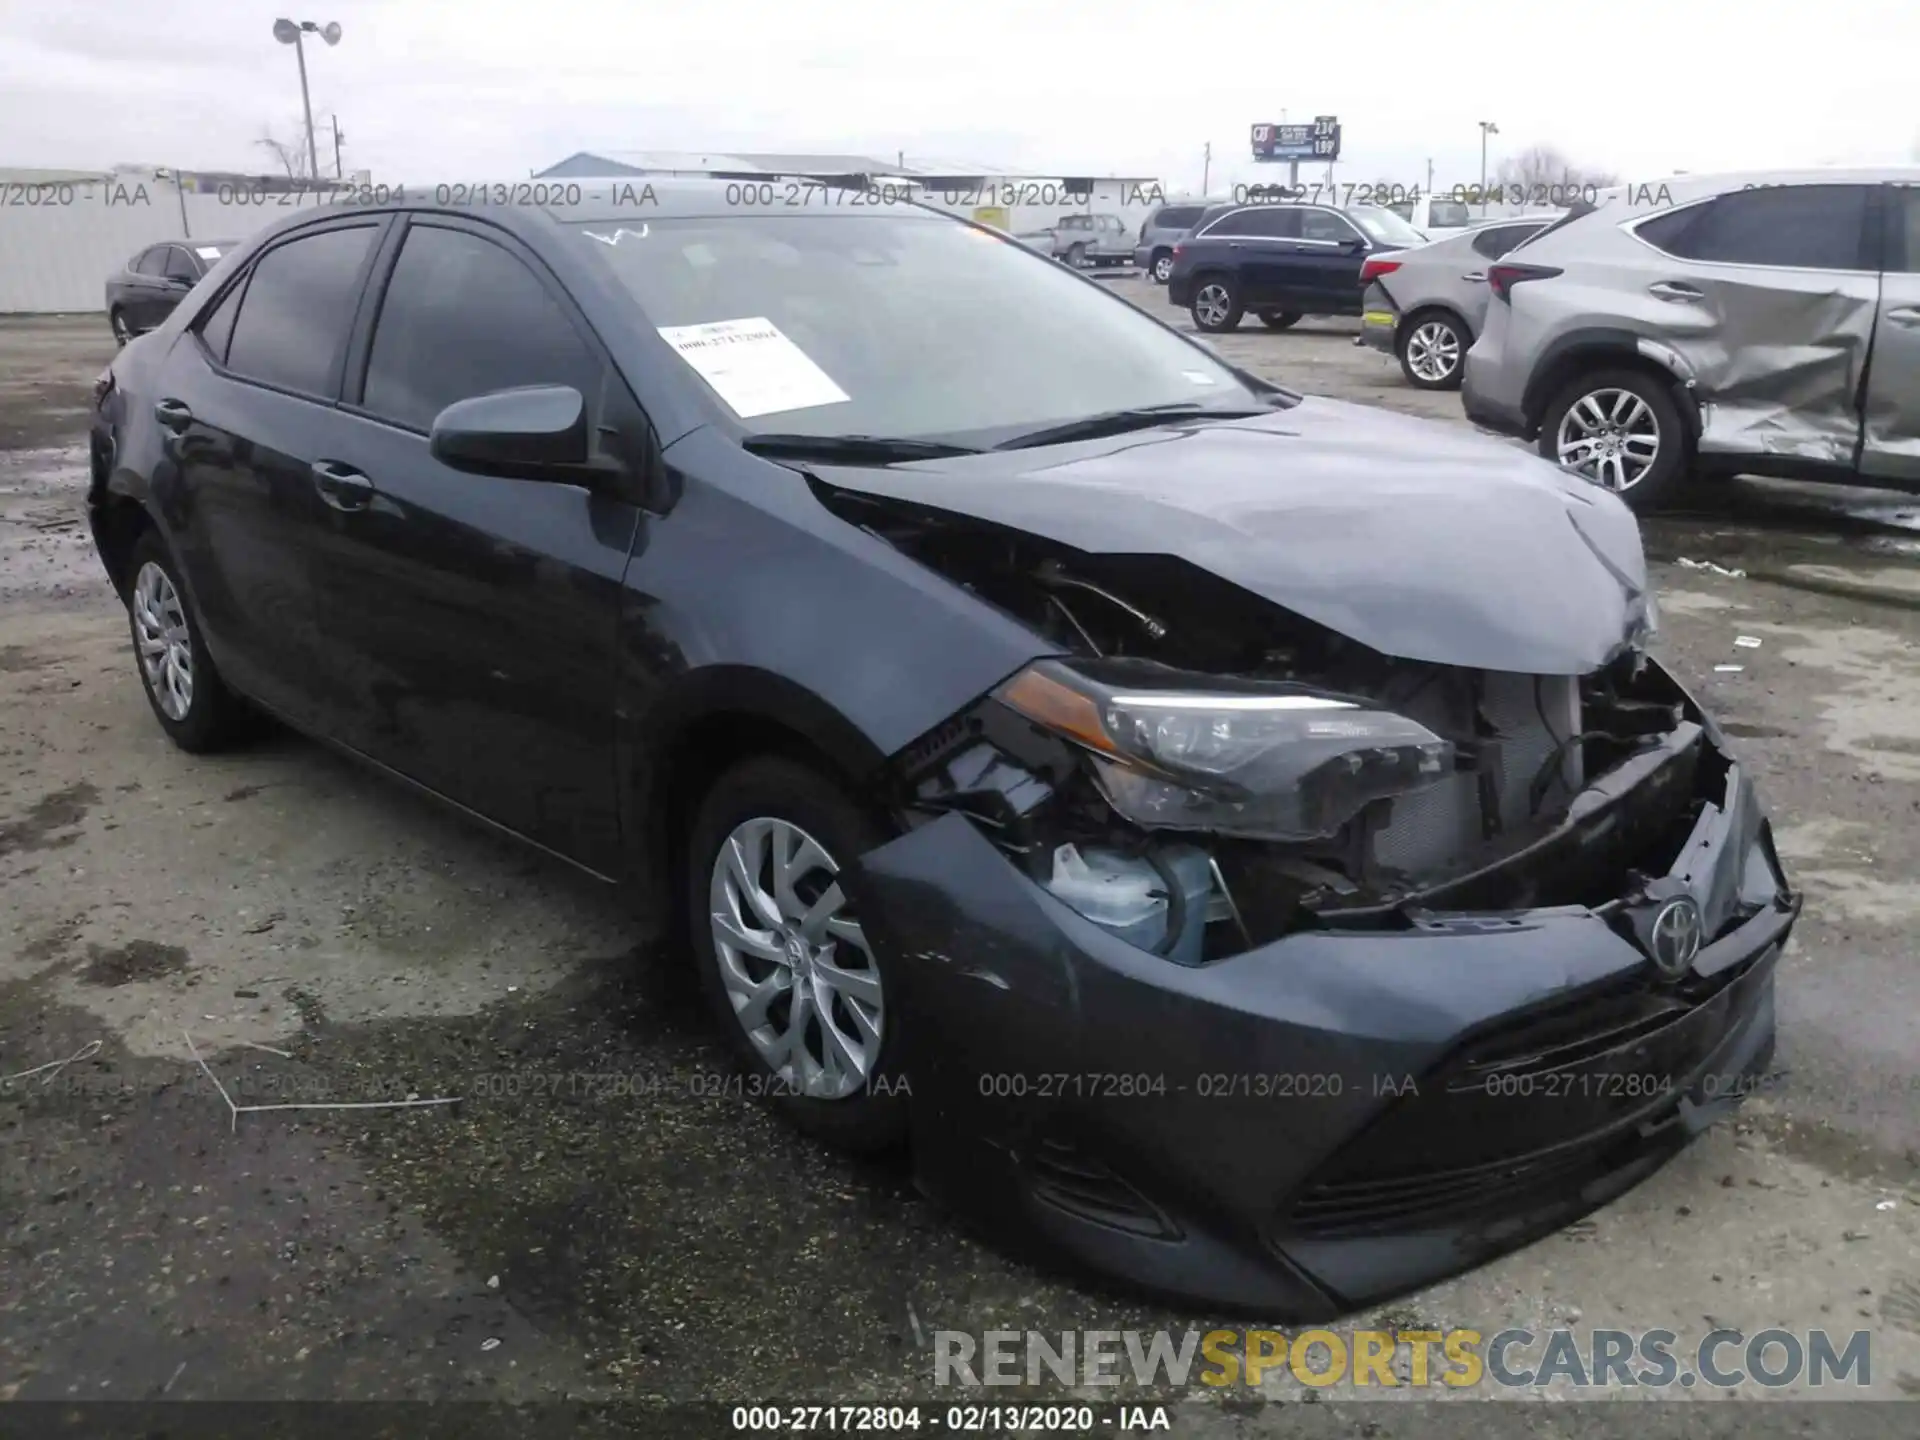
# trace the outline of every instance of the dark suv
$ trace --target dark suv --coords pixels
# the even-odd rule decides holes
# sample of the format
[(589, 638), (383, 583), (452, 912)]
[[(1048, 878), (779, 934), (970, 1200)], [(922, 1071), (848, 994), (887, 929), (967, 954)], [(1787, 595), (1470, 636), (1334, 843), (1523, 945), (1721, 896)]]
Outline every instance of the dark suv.
[(1164, 205), (1141, 223), (1134, 256), (1135, 263), (1154, 283), (1165, 284), (1171, 274), (1173, 245), (1202, 219), (1208, 208), (1204, 202)]
[(1169, 303), (1190, 309), (1196, 327), (1207, 332), (1231, 331), (1250, 310), (1271, 328), (1284, 329), (1305, 315), (1360, 315), (1361, 307), (1360, 271), (1367, 257), (1377, 251), (1411, 249), (1427, 242), (1403, 220), (1384, 208), (1361, 206), (1344, 208), (1298, 203), (1249, 203), (1210, 206), (1189, 235), (1175, 244), (1168, 282)]

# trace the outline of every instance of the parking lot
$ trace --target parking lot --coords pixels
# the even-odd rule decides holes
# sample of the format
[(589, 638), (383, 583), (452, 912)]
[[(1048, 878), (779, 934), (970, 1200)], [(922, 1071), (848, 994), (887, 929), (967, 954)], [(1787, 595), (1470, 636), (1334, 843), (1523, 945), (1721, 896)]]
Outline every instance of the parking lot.
[[(288, 734), (216, 760), (185, 757), (154, 726), (130, 660), (125, 616), (97, 569), (81, 512), (87, 385), (113, 352), (103, 320), (0, 320), (0, 1076), (73, 1061), (0, 1090), (0, 1398), (761, 1398), (847, 1400), (928, 1393), (934, 1330), (1187, 1328), (1214, 1317), (1171, 1314), (1003, 1259), (918, 1198), (895, 1168), (844, 1161), (791, 1133), (735, 1092), (677, 958), (638, 931), (605, 893)], [(1920, 1001), (1911, 942), (1920, 900), (1920, 506), (1898, 496), (1738, 481), (1647, 524), (1669, 663), (1721, 719), (1757, 773), (1807, 910), (1780, 974), (1780, 1055), (1766, 1092), (1629, 1195), (1564, 1233), (1367, 1317), (1401, 1328), (1589, 1327), (1874, 1332), (1871, 1395), (1920, 1397)], [(1310, 320), (1283, 334), (1251, 324), (1215, 345), (1232, 362), (1304, 391), (1464, 424), (1456, 395), (1412, 391), (1388, 358), (1352, 345), (1353, 323)], [(1244, 1411), (1186, 1396), (1188, 1434), (1256, 1426)], [(459, 1098), (447, 1107), (230, 1112), (234, 1106)], [(1115, 292), (1184, 324), (1145, 281), (1118, 279)], [(1793, 1434), (1862, 1433), (1803, 1410)], [(1273, 1399), (1309, 1393), (1275, 1371)]]

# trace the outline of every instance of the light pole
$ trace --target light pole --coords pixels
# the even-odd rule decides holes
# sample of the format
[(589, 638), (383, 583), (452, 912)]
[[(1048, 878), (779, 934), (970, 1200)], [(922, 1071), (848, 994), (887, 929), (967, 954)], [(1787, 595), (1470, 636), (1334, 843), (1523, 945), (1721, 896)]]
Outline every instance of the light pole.
[(1497, 123), (1483, 120), (1479, 122), (1482, 140), (1482, 154), (1480, 184), (1481, 214), (1485, 216), (1487, 200), (1487, 145), (1489, 136), (1499, 133)]
[(329, 47), (337, 44), (341, 37), (341, 26), (336, 22), (329, 22), (323, 26), (311, 21), (296, 22), (282, 18), (274, 21), (273, 34), (280, 43), (295, 45), (299, 68), (310, 166), (309, 177), (317, 181), (319, 177), (317, 153), (302, 39), (303, 32), (319, 34)]

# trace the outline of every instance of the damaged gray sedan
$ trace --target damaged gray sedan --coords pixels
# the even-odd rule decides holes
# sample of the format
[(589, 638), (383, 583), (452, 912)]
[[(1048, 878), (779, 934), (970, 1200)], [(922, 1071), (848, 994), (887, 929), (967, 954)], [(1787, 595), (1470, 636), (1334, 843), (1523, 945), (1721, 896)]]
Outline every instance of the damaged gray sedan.
[[(1734, 1105), (1770, 1062), (1775, 968), (1798, 911), (1747, 775), (1713, 722), (1645, 649), (1656, 620), (1635, 519), (1617, 498), (1529, 455), (1455, 429), (1274, 389), (1075, 274), (986, 229), (926, 209), (823, 188), (771, 213), (728, 205), (720, 183), (654, 183), (570, 209), (461, 211), (419, 203), (295, 217), (255, 238), (96, 387), (91, 515), (102, 560), (127, 603), (138, 668), (160, 726), (186, 750), (212, 749), (262, 708), (596, 874), (680, 926), (720, 1030), (761, 1093), (812, 1134), (864, 1151), (906, 1145), (922, 1188), (1026, 1252), (1173, 1297), (1295, 1320), (1330, 1316), (1458, 1270), (1545, 1233), (1629, 1188)], [(297, 320), (298, 352), (263, 342)]]
[(1691, 475), (1745, 474), (1920, 490), (1920, 166), (1677, 177), (1604, 191), (1484, 269), (1491, 301), (1482, 330), (1465, 360), (1463, 398), (1468, 417), (1490, 429), (1536, 440), (1542, 455), (1589, 477), (1643, 511), (1660, 505)]

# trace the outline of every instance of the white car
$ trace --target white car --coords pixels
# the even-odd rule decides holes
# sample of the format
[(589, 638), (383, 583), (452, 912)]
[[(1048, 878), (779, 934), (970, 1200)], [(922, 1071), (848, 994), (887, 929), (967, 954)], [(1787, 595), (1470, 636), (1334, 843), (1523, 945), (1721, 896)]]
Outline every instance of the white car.
[(1479, 219), (1473, 207), (1461, 200), (1445, 194), (1428, 194), (1386, 206), (1433, 242), (1444, 240), (1474, 227)]

